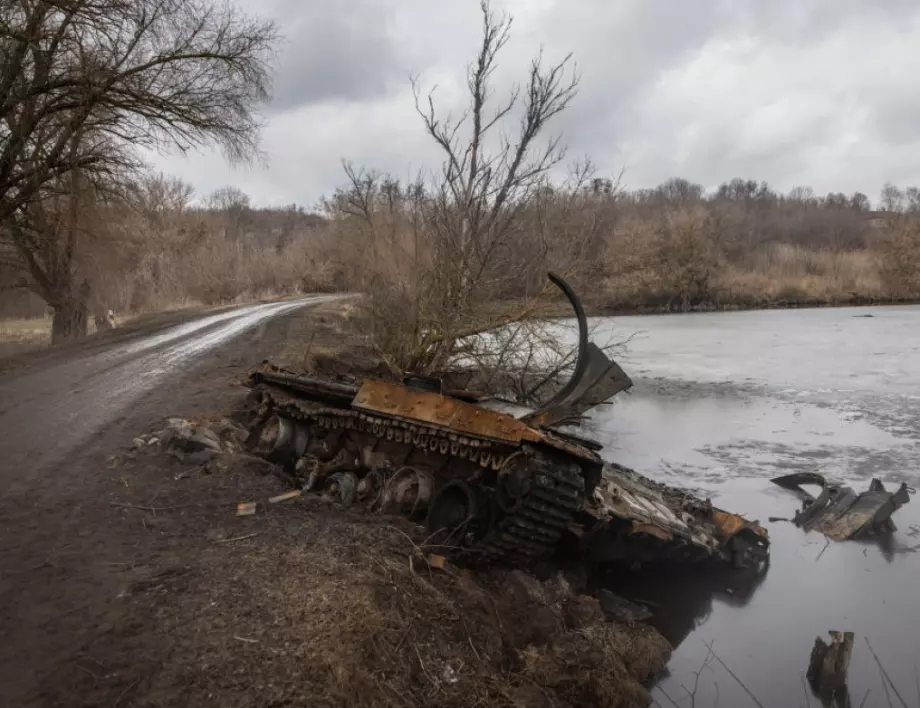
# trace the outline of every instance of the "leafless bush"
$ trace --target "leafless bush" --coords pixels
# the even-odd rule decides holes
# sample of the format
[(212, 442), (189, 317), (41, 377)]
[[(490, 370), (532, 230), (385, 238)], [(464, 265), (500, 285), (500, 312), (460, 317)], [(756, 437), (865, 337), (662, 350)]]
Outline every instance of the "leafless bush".
[(889, 219), (879, 240), (880, 270), (883, 281), (890, 292), (897, 296), (914, 296), (920, 292), (920, 220), (915, 216), (900, 215)]
[[(385, 175), (345, 166), (349, 184), (326, 202), (327, 212), (338, 228), (360, 241), (358, 264), (361, 284), (371, 295), (366, 308), (369, 329), (381, 355), (393, 371), (429, 373), (446, 369), (475, 335), (527, 322), (511, 330), (533, 342), (539, 330), (531, 321), (554, 310), (554, 290), (545, 277), (550, 266), (569, 277), (589, 274), (590, 252), (602, 249), (602, 221), (595, 216), (585, 189), (594, 174), (588, 164), (574, 168), (571, 182), (553, 186), (548, 175), (565, 157), (558, 137), (539, 143), (548, 123), (569, 105), (577, 90), (578, 78), (569, 68), (570, 58), (546, 67), (540, 56), (532, 62), (525, 83), (500, 100), (493, 95), (492, 78), (498, 56), (510, 38), (511, 17), (494, 15), (487, 3), (482, 2), (483, 30), (480, 48), (467, 73), (468, 107), (459, 119), (440, 113), (432, 93), (423, 94), (414, 79), (416, 105), (426, 131), (440, 149), (444, 160), (436, 174), (405, 186)], [(520, 113), (518, 132), (510, 138), (504, 125)]]
[(719, 270), (723, 256), (714, 238), (708, 213), (702, 206), (684, 208), (665, 214), (657, 226), (653, 250), (653, 265), (659, 277), (659, 290), (677, 301), (683, 310), (711, 298), (713, 294), (713, 283)]

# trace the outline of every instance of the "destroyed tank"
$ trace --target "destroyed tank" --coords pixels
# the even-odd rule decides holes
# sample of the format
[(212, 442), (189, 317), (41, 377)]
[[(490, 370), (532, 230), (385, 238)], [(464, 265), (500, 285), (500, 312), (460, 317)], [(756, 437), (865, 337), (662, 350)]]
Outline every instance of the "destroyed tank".
[(408, 375), (401, 383), (372, 378), (346, 383), (293, 374), (266, 363), (248, 377), (258, 412), (250, 435), (251, 450), (275, 462), (300, 488), (424, 521), (430, 534), (428, 546), (437, 546), (443, 555), (526, 567), (556, 551), (564, 536), (588, 562), (633, 564), (661, 560), (696, 562), (716, 558), (745, 568), (764, 564), (768, 545), (766, 529), (683, 492), (655, 483), (626, 468), (603, 462), (598, 443), (560, 428), (581, 419), (586, 412), (633, 385), (626, 373), (589, 339), (585, 312), (579, 299), (567, 282), (550, 272), (549, 277), (570, 301), (578, 323), (577, 357), (571, 379), (538, 410), (522, 409), (498, 398), (469, 391), (444, 389), (441, 379)]
[(292, 472), (303, 488), (335, 494), (348, 503), (360, 500), (422, 519), (444, 548), (459, 549), (488, 560), (527, 564), (552, 552), (602, 478), (601, 445), (559, 429), (560, 425), (633, 385), (631, 379), (589, 339), (585, 314), (579, 298), (563, 279), (549, 273), (550, 280), (561, 289), (573, 307), (579, 326), (577, 359), (571, 379), (546, 404), (517, 418), (501, 410), (507, 403), (469, 391), (445, 391), (439, 379), (411, 376), (398, 383), (368, 378), (354, 386), (297, 375), (268, 366), (252, 373), (249, 381), (260, 409), (255, 439), (258, 451), (279, 463), (296, 459)]

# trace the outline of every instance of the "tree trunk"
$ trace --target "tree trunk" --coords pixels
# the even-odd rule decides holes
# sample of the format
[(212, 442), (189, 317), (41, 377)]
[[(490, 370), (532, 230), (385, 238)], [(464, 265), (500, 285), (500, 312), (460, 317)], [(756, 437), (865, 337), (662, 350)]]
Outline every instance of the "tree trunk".
[(87, 335), (87, 306), (85, 300), (78, 295), (74, 297), (69, 297), (61, 301), (61, 303), (54, 306), (54, 312), (52, 322), (52, 344), (57, 344), (83, 337)]

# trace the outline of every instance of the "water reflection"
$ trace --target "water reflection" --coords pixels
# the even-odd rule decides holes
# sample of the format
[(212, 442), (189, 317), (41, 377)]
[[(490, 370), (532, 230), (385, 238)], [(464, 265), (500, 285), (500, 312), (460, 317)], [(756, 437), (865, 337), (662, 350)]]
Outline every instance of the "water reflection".
[(613, 592), (652, 611), (653, 616), (649, 623), (661, 632), (673, 647), (678, 647), (691, 632), (704, 624), (712, 613), (715, 602), (731, 607), (742, 608), (749, 604), (769, 573), (769, 563), (759, 570), (747, 569), (738, 570), (719, 566), (702, 566), (682, 569), (673, 567), (645, 568), (638, 572), (622, 566), (610, 564), (599, 569), (594, 578), (595, 585)]
[[(675, 647), (666, 676), (652, 694), (660, 705), (700, 706), (755, 705), (751, 693), (764, 706), (819, 706), (805, 684), (805, 671), (815, 638), (835, 629), (857, 633), (848, 679), (856, 706), (870, 690), (867, 706), (888, 705), (878, 666), (865, 641), (867, 637), (908, 705), (920, 705), (915, 666), (920, 656), (920, 616), (915, 607), (920, 578), (920, 501), (915, 497), (894, 516), (899, 530), (870, 539), (827, 543), (822, 535), (768, 518), (791, 518), (800, 504), (795, 496), (770, 484), (770, 478), (796, 471), (818, 472), (864, 489), (873, 478), (919, 486), (920, 428), (920, 358), (903, 354), (920, 347), (920, 308), (874, 309), (875, 319), (854, 319), (844, 310), (650, 318), (616, 318), (616, 330), (621, 336), (642, 328), (647, 334), (619, 361), (638, 384), (612, 406), (597, 409), (591, 420), (608, 458), (664, 482), (700, 491), (720, 507), (769, 525), (772, 564), (766, 574), (751, 578), (676, 572), (645, 575), (610, 567), (602, 578), (608, 588), (655, 611), (653, 622)], [(714, 661), (702, 674), (694, 702), (688, 696), (712, 646), (729, 669)], [(830, 336), (828, 325), (841, 332)]]

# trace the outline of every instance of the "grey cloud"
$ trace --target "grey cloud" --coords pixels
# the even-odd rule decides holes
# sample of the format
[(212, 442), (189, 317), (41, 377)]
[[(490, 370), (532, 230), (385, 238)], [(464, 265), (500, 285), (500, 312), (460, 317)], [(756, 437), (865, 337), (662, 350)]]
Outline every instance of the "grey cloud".
[(390, 32), (390, 11), (381, 3), (351, 0), (334, 3), (288, 3), (275, 10), (285, 41), (274, 83), (273, 111), (281, 111), (306, 104), (335, 99), (355, 101), (373, 99), (386, 94), (394, 78), (404, 79), (408, 71), (404, 54), (397, 40)]
[[(859, 190), (875, 196), (885, 180), (920, 183), (920, 170), (909, 157), (920, 136), (920, 104), (915, 97), (914, 77), (920, 72), (920, 5), (914, 0), (810, 0), (523, 0), (493, 0), (517, 14), (513, 35), (496, 76), (499, 97), (512, 80), (524, 77), (528, 62), (543, 45), (549, 61), (572, 50), (583, 80), (574, 104), (549, 127), (552, 133), (562, 132), (572, 157), (588, 155), (609, 175), (625, 167), (629, 187), (651, 186), (677, 174), (710, 187), (737, 176), (766, 181), (783, 190), (808, 183), (818, 192)], [(202, 185), (235, 183), (251, 192), (254, 201), (310, 203), (342, 182), (340, 158), (402, 174), (437, 164), (438, 155), (422, 132), (406, 82), (410, 72), (421, 72), (424, 85), (441, 84), (437, 96), (446, 111), (458, 97), (465, 66), (476, 50), (480, 26), (476, 0), (434, 3), (427, 0), (278, 0), (270, 11), (290, 39), (282, 56), (264, 142), (270, 167), (216, 176), (213, 158), (175, 163), (182, 175)], [(258, 0), (243, 0), (251, 11), (264, 12)]]
[(878, 139), (888, 146), (895, 147), (920, 142), (920, 96), (913, 94), (904, 96), (888, 96), (883, 100), (873, 106), (871, 122)]

